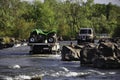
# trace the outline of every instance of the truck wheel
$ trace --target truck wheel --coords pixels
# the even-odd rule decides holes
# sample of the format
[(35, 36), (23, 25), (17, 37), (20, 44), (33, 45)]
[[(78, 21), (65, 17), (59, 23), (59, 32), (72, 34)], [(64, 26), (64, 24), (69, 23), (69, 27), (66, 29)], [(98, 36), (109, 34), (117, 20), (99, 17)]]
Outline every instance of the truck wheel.
[(33, 42), (31, 43), (37, 42), (37, 38), (35, 37), (30, 37), (29, 40), (29, 42)]
[(47, 39), (48, 43), (54, 43), (55, 42), (55, 38), (54, 37), (50, 37)]

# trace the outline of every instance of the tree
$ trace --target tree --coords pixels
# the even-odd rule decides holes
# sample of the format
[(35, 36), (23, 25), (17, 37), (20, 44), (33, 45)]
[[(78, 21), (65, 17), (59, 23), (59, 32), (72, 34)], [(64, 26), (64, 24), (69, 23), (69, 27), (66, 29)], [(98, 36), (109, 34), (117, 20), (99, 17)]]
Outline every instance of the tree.
[(105, 33), (105, 32), (109, 34), (114, 35), (118, 34), (118, 32), (119, 26), (120, 21), (118, 17), (120, 16), (120, 6), (113, 5), (112, 3), (107, 4), (94, 4), (93, 0), (88, 0), (85, 2), (82, 0), (67, 0), (63, 1), (59, 0), (46, 0), (43, 2), (42, 2), (39, 0), (34, 0), (34, 2), (33, 3), (29, 3), (25, 1), (17, 0), (0, 0), (0, 36), (7, 36), (14, 37), (20, 39), (28, 38), (29, 36), (30, 31), (35, 28), (38, 28), (46, 30), (56, 29), (58, 31), (58, 35), (61, 36), (70, 38), (71, 37), (75, 37), (77, 32), (79, 31), (79, 28), (84, 27), (91, 27), (95, 29), (96, 33)]

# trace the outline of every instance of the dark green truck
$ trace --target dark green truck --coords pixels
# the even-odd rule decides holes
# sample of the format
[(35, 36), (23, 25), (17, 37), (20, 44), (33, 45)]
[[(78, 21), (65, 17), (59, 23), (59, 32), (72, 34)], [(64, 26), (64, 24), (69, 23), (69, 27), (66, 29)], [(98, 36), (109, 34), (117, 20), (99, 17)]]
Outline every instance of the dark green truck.
[(32, 30), (30, 34), (28, 46), (29, 45), (31, 49), (30, 52), (30, 54), (37, 54), (35, 53), (39, 54), (44, 53), (48, 54), (51, 53), (51, 54), (56, 53), (60, 51), (60, 46), (57, 39), (57, 33), (56, 35), (57, 31), (56, 30), (46, 31), (39, 29), (36, 29)]

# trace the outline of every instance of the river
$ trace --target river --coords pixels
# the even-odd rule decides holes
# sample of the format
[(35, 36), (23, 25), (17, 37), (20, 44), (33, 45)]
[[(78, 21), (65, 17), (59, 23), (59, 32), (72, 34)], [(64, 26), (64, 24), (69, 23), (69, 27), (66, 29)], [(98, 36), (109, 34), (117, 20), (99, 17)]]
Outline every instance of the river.
[[(42, 76), (42, 79), (45, 80), (119, 80), (120, 76), (120, 69), (110, 69), (104, 70), (106, 69), (100, 69), (88, 67), (81, 67), (80, 65), (80, 61), (61, 61), (61, 55), (29, 55), (29, 50), (30, 50), (29, 46), (25, 45), (21, 46), (13, 46), (15, 47), (0, 50), (0, 80), (28, 80), (32, 77), (37, 76)], [(66, 45), (70, 43), (71, 42), (65, 41), (59, 43), (62, 45)], [(76, 41), (73, 41), (74, 44), (76, 44)]]

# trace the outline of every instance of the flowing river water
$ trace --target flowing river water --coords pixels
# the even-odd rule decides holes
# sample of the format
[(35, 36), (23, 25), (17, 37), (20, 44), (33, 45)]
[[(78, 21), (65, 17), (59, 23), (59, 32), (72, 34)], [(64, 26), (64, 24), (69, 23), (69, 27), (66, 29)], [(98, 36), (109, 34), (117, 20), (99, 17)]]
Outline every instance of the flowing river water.
[[(120, 76), (120, 69), (106, 69), (108, 70), (94, 68), (88, 67), (81, 67), (80, 65), (80, 61), (61, 61), (61, 55), (29, 55), (29, 50), (30, 50), (29, 46), (25, 45), (23, 46), (13, 46), (15, 47), (0, 50), (0, 80), (30, 80), (31, 77), (38, 76), (42, 76), (42, 80), (119, 80)], [(62, 45), (66, 45), (70, 43), (71, 42), (65, 41), (59, 43)], [(74, 41), (72, 42), (76, 44), (76, 41)]]

